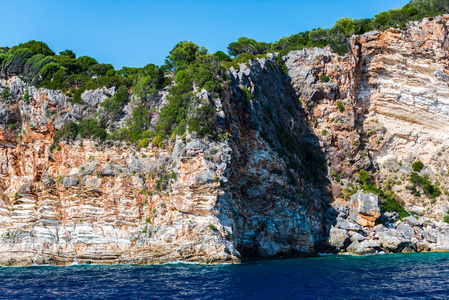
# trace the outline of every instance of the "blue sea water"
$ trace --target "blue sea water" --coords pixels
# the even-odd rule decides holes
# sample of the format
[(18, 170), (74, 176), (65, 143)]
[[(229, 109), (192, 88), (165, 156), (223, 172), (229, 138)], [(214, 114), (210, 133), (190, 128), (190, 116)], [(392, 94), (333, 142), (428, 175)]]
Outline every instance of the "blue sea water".
[(207, 266), (191, 264), (170, 264), (154, 266), (137, 266), (133, 265), (115, 266), (98, 266), (80, 265), (64, 267), (46, 266), (20, 267), (0, 267), (0, 298), (17, 299), (103, 299), (107, 298), (122, 299), (365, 299), (449, 299), (449, 253), (426, 253), (424, 254), (389, 254), (358, 257), (346, 255), (338, 255), (310, 258), (258, 261), (253, 261), (238, 265)]

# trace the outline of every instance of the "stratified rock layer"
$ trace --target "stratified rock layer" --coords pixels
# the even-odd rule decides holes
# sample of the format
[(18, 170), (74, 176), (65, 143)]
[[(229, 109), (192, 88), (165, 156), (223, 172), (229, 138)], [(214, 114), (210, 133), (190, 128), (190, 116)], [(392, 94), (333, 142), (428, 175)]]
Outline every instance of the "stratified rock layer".
[[(218, 141), (200, 138), (193, 131), (172, 141), (166, 149), (150, 146), (137, 149), (120, 141), (62, 140), (54, 151), (50, 151), (53, 134), (67, 122), (90, 118), (102, 113), (101, 103), (114, 95), (116, 88), (85, 91), (77, 105), (61, 92), (31, 87), (18, 78), (0, 78), (0, 93), (8, 86), (12, 101), (0, 100), (0, 265), (92, 263), (160, 263), (180, 260), (207, 263), (239, 263), (242, 257), (269, 257), (309, 255), (328, 246), (334, 250), (365, 254), (378, 251), (403, 252), (449, 249), (449, 229), (433, 218), (442, 219), (449, 207), (447, 197), (449, 149), (448, 16), (410, 23), (406, 28), (369, 33), (350, 39), (351, 53), (341, 57), (327, 49), (307, 49), (291, 52), (283, 58), (289, 74), (282, 74), (273, 53), (229, 71), (230, 82), (218, 99), (204, 90), (195, 92), (199, 98), (215, 105), (218, 126), (227, 133)], [(347, 202), (358, 183), (353, 175), (361, 170), (369, 170), (378, 186), (392, 191), (408, 209), (422, 216), (397, 223), (395, 214), (385, 213), (385, 226), (375, 224), (380, 211), (365, 205), (362, 194), (355, 196), (351, 210)], [(419, 160), (425, 164), (420, 176), (427, 175), (442, 192), (440, 196), (421, 195), (406, 188), (413, 162)], [(149, 117), (153, 127), (157, 122), (160, 111), (167, 103), (168, 90), (159, 91), (144, 103), (152, 110)], [(123, 115), (110, 126), (115, 129), (125, 125), (137, 103), (130, 100), (123, 109)], [(28, 89), (29, 101), (22, 99)]]

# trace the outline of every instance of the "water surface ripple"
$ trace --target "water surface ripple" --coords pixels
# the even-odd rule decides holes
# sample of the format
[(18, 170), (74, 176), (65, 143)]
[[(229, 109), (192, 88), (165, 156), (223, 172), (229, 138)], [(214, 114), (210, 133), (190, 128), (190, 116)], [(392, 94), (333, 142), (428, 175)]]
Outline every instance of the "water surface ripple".
[(309, 299), (377, 299), (381, 298), (396, 299), (449, 299), (449, 253), (427, 253), (425, 254), (390, 254), (359, 257), (343, 255), (281, 260), (253, 261), (238, 265), (205, 266), (190, 264), (171, 264), (156, 266), (90, 266), (84, 265), (64, 267), (44, 266), (0, 268), (0, 298), (17, 299), (103, 299), (107, 298), (128, 299)]

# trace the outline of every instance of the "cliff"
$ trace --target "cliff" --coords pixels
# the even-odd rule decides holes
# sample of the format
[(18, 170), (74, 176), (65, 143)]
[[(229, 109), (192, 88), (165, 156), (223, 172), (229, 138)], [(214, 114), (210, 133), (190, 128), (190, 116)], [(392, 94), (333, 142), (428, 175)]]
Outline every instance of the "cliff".
[[(447, 25), (449, 16), (409, 24), (406, 28), (369, 33), (351, 38), (351, 53), (340, 57), (327, 48), (317, 48), (294, 51), (283, 57), (288, 74), (282, 72), (282, 64), (273, 53), (228, 71), (229, 82), (218, 98), (203, 90), (196, 90), (197, 98), (215, 107), (216, 125), (227, 133), (216, 140), (192, 132), (171, 138), (163, 148), (151, 144), (142, 147), (119, 141), (76, 138), (60, 140), (56, 149), (51, 149), (54, 133), (70, 121), (78, 122), (84, 118), (96, 118), (102, 110), (101, 104), (115, 94), (115, 88), (84, 91), (78, 104), (61, 91), (34, 88), (16, 76), (0, 78), (0, 92), (8, 91), (8, 97), (0, 100), (0, 265), (94, 263), (161, 263), (180, 260), (207, 263), (237, 263), (245, 257), (265, 258), (310, 255), (337, 247), (328, 242), (329, 233), (337, 225), (338, 215), (361, 184), (357, 172), (369, 170), (371, 182), (395, 197), (407, 209), (425, 217), (443, 219), (449, 206), (447, 198), (447, 121), (449, 108)], [(428, 176), (433, 187), (439, 187), (441, 194), (428, 195), (418, 186), (409, 188), (412, 163), (419, 160), (425, 165), (418, 176)], [(157, 123), (161, 108), (167, 105), (168, 88), (163, 88), (144, 103), (151, 110), (150, 119), (153, 126)], [(130, 99), (113, 125), (116, 129), (131, 119), (133, 109), (144, 100)]]

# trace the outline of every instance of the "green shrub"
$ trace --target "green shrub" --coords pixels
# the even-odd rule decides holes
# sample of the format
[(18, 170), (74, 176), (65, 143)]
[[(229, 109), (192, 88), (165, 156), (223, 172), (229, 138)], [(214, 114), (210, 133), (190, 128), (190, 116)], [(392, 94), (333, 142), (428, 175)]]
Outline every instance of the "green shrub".
[(5, 87), (2, 92), (1, 95), (2, 99), (4, 100), (8, 100), (10, 96), (10, 91), (9, 87)]
[(412, 172), (409, 177), (408, 179), (412, 184), (412, 186), (407, 186), (406, 188), (410, 190), (419, 197), (420, 194), (417, 188), (421, 188), (425, 194), (429, 197), (433, 199), (440, 195), (441, 193), (440, 189), (436, 186), (437, 185), (432, 184), (427, 175), (421, 176), (417, 173), (416, 172)]
[(423, 169), (424, 165), (421, 161), (417, 161), (413, 163), (412, 166), (413, 171), (418, 172), (419, 172)]
[(25, 102), (29, 102), (29, 90), (26, 90), (24, 96), (24, 100)]
[(62, 138), (75, 139), (79, 134), (83, 138), (98, 138), (104, 141), (107, 136), (106, 130), (94, 119), (82, 119), (79, 124), (74, 123), (76, 122), (71, 121), (65, 124), (62, 129), (58, 130), (55, 134), (53, 138), (54, 142), (50, 147), (50, 151), (53, 151), (56, 147), (56, 146)]
[(345, 110), (345, 108), (341, 101), (336, 101), (336, 103), (337, 107), (340, 112), (344, 112)]
[(324, 75), (320, 77), (320, 81), (323, 82), (329, 82), (330, 81), (330, 77), (326, 75)]
[(80, 88), (76, 90), (73, 94), (72, 102), (74, 103), (78, 103), (78, 104), (82, 103), (81, 95), (84, 91), (84, 89), (82, 88)]
[(449, 209), (444, 217), (443, 221), (449, 224)]
[(211, 224), (207, 226), (209, 227), (207, 228), (209, 228), (214, 231), (218, 231), (217, 227)]
[(278, 55), (276, 58), (277, 65), (282, 74), (288, 75), (288, 69), (283, 59), (282, 60), (282, 56)]

